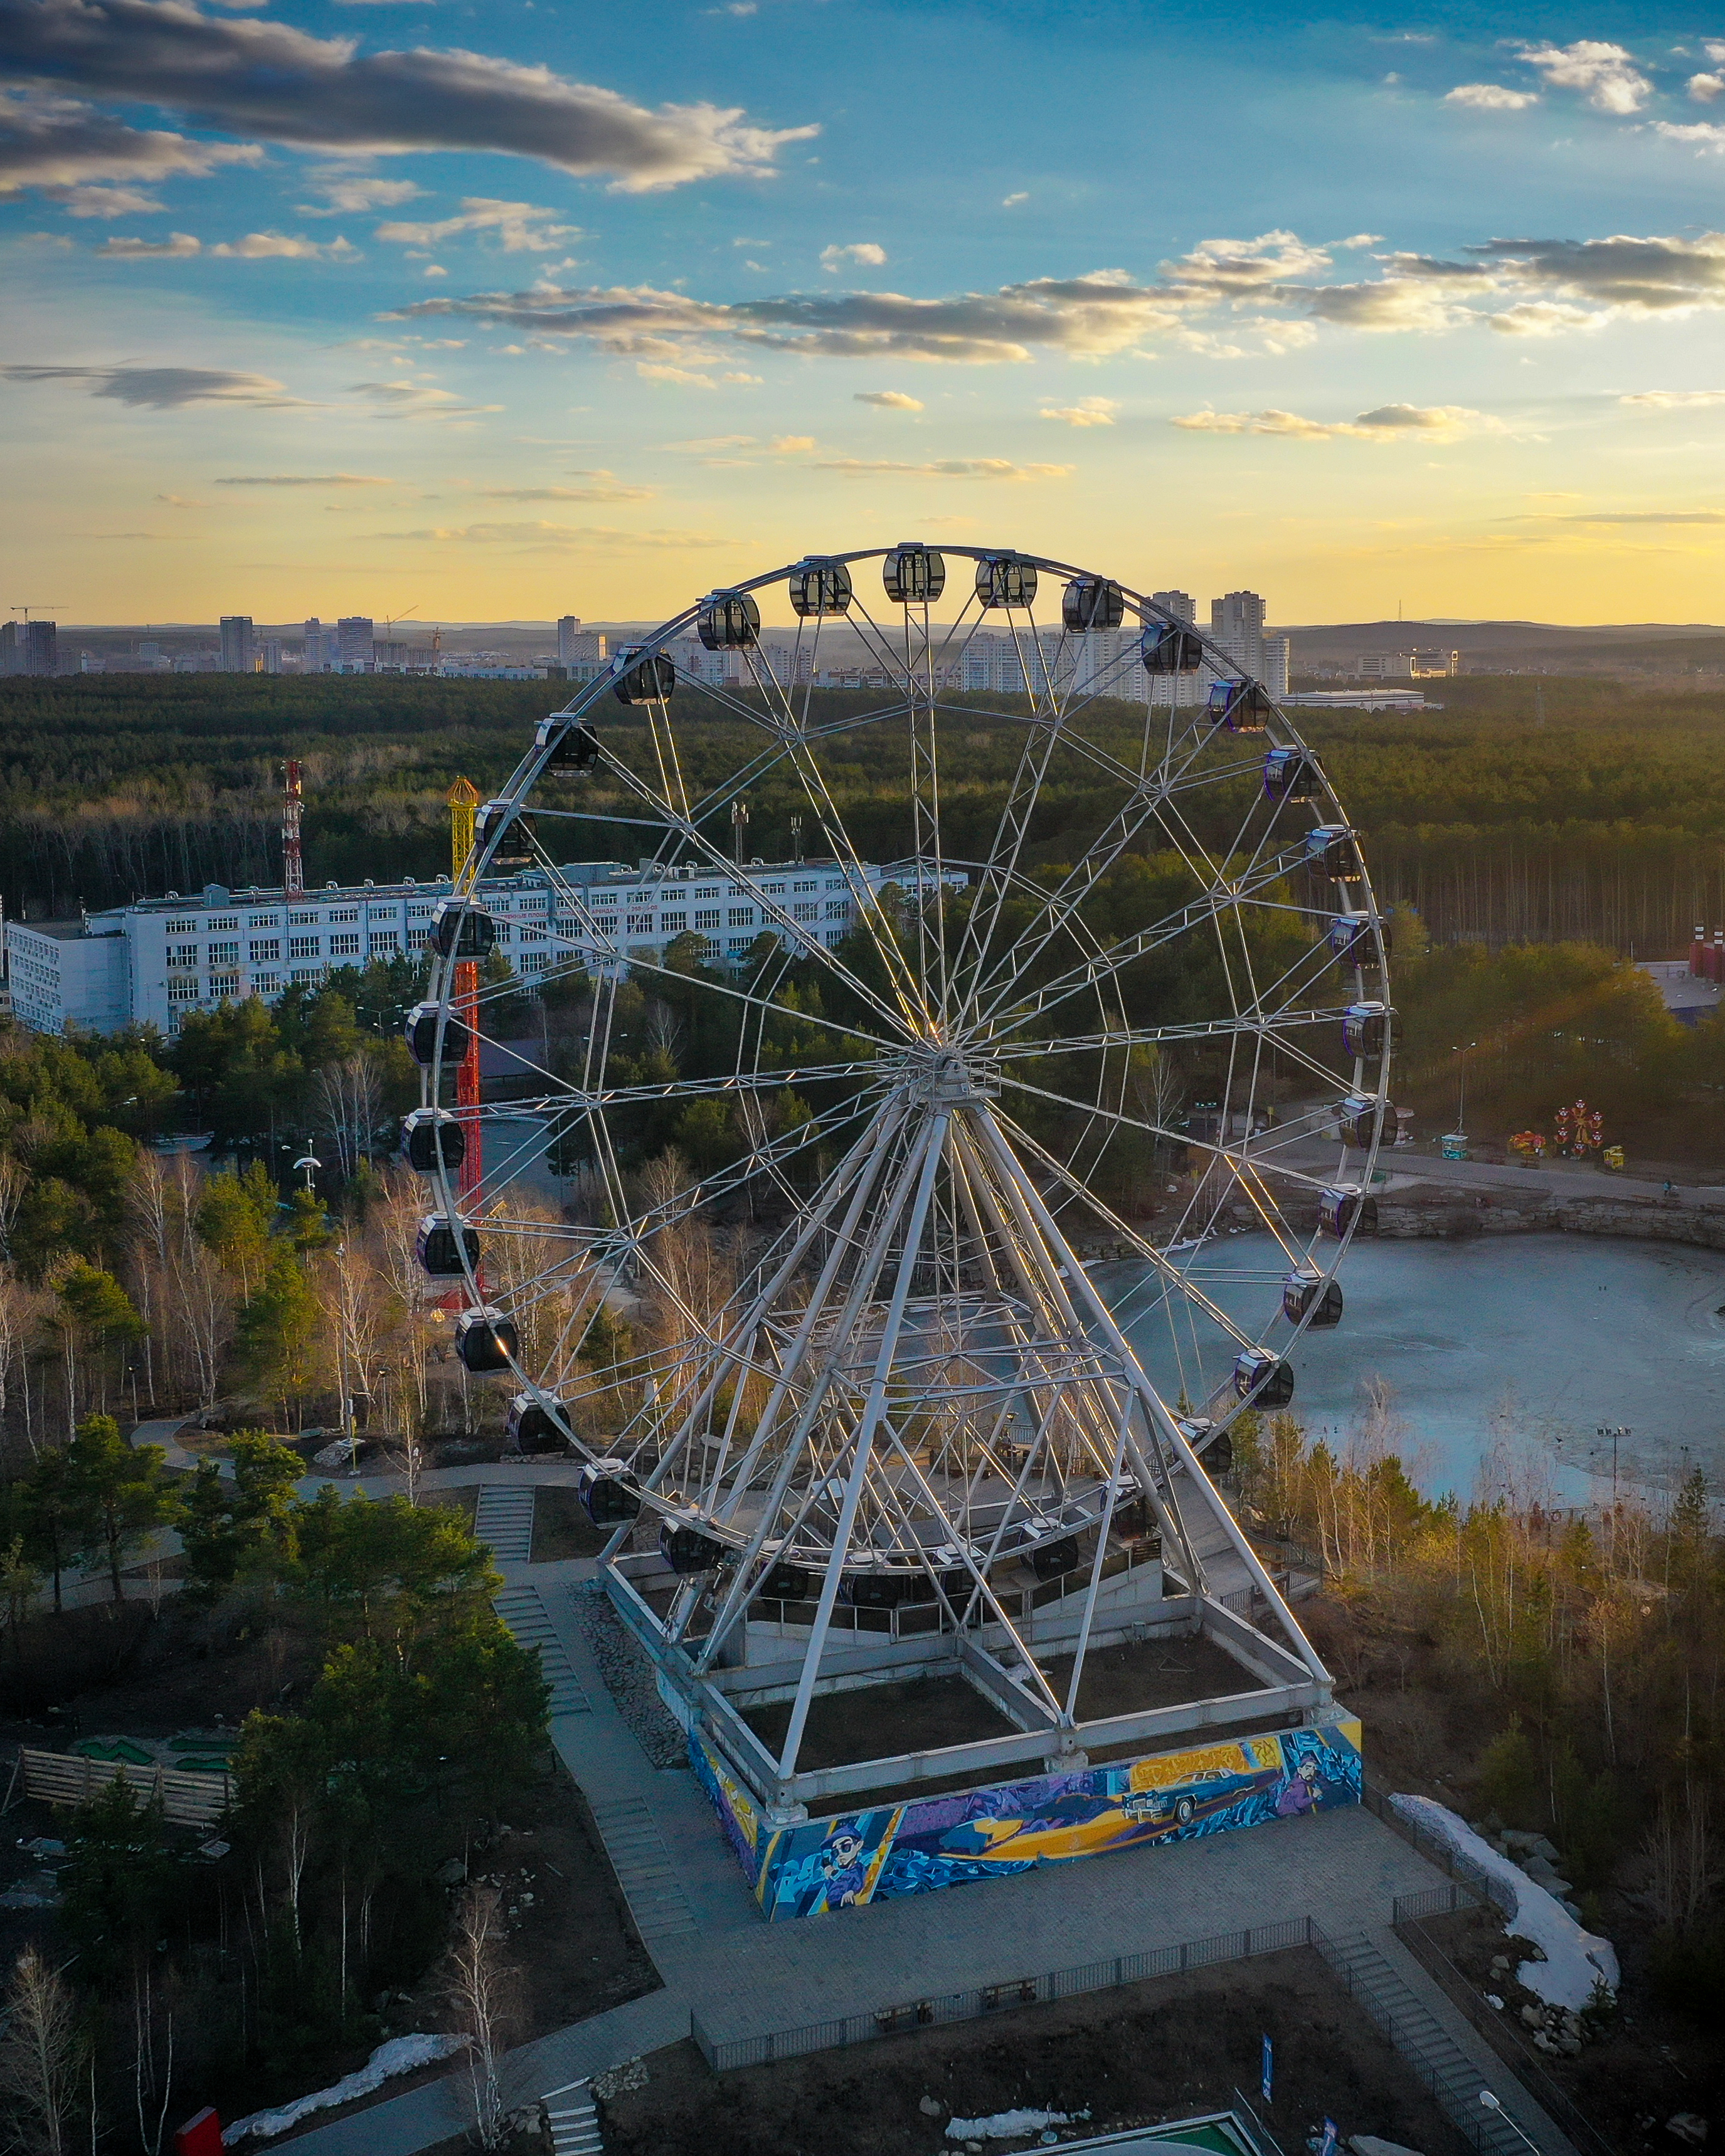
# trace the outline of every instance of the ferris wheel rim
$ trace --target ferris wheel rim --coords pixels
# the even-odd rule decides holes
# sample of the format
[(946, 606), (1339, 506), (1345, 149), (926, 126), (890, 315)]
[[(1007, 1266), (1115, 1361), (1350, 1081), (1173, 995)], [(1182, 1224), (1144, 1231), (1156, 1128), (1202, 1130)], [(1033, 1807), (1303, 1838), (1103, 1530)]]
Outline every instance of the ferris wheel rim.
[[(459, 894), (473, 895), (487, 875), (511, 821), (544, 775), (549, 752), (529, 752), (493, 802), (502, 811), (473, 853), (455, 886)], [(895, 550), (886, 546), (801, 556), (797, 561), (717, 589), (721, 593), (753, 593), (785, 582), (794, 572), (811, 563), (855, 563), (884, 558)], [(1018, 549), (945, 543), (930, 551), (977, 562), (1007, 557), (1055, 576), (1094, 578), (1096, 573), (1052, 557)], [(563, 1415), (563, 1401), (556, 1391), (544, 1389), (537, 1374), (511, 1359), (515, 1381), (553, 1417), (573, 1447), (591, 1462), (594, 1455)], [(444, 1050), (454, 972), (454, 958), (434, 968), (433, 982), (439, 1009), (436, 1048), (430, 1080), (434, 1099), (439, 1098), (445, 1065)], [(632, 648), (633, 656), (661, 652), (699, 619), (703, 604), (719, 593), (710, 593), (662, 624)], [(1373, 1099), (1378, 1113), (1369, 1141), (1358, 1164), (1357, 1178), (1361, 1187), (1368, 1188), (1388, 1099), (1387, 1057), (1382, 1058)], [(1112, 578), (1125, 606), (1143, 624), (1178, 622), (1180, 618), (1134, 589)], [(614, 678), (602, 675), (552, 717), (578, 718), (602, 701)], [(1381, 918), (1370, 885), (1368, 870), (1362, 858), (1360, 883), (1381, 973), (1384, 942)], [(447, 1164), (439, 1153), (434, 1177), (445, 1216), (453, 1220), (461, 1218), (461, 1194), (452, 1186)], [(1279, 703), (1273, 702), (1276, 745), (1307, 752), (1302, 737)], [(1336, 1239), (1323, 1280), (1332, 1279), (1355, 1230), (1357, 1221), (1350, 1221), (1345, 1233)], [(483, 1286), (475, 1270), (468, 1264), (465, 1240), (460, 1249), (465, 1280), (476, 1307), (484, 1305)], [(1213, 656), (1228, 665), (1225, 655), (1195, 624), (1179, 624), (1198, 638), (1209, 663)], [(1317, 766), (1319, 783), (1327, 803), (1340, 814), (1341, 807), (1327, 775)], [(803, 952), (784, 952), (781, 970), (787, 969), (796, 957), (822, 957), (818, 947)], [(1023, 721), (1022, 713), (999, 713), (988, 716), (1003, 722)], [(652, 1508), (670, 1514), (683, 1509), (667, 1499)], [(952, 866), (980, 867), (983, 864), (947, 857)], [(1296, 1327), (1291, 1339), (1303, 1336), (1310, 1314)], [(870, 723), (869, 714), (860, 714), (849, 722), (853, 726)], [(1015, 864), (1002, 888), (1018, 880)], [(716, 855), (709, 873), (720, 873), (720, 857)], [(833, 732), (845, 731), (845, 721), (834, 720)], [(739, 1072), (738, 1086), (747, 1087), (749, 1079)], [(762, 1022), (769, 1004), (757, 1006)], [(1026, 609), (1003, 608), (1002, 613), (1019, 613)], [(655, 1494), (643, 1491), (644, 1502)], [(1198, 732), (1195, 714), (1190, 731)]]

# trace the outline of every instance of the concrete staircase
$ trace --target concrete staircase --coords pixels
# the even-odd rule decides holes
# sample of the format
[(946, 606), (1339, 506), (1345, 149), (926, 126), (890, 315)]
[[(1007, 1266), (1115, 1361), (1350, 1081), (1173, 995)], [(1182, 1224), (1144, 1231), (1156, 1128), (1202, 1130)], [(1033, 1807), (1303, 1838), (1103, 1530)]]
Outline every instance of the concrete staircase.
[(590, 1702), (555, 1630), (538, 1589), (531, 1586), (506, 1587), (494, 1598), (493, 1608), (521, 1646), (539, 1648), (542, 1673), (551, 1686), (550, 1715), (591, 1712)]
[(622, 1795), (590, 1801), (594, 1820), (640, 1936), (649, 1949), (656, 1941), (697, 1931), (696, 1919), (648, 1805), (634, 1796)]
[(474, 1530), (476, 1539), (490, 1547), (495, 1559), (501, 1564), (526, 1563), (531, 1561), (536, 1494), (532, 1486), (481, 1484), (478, 1493)]
[(553, 2156), (603, 2156), (603, 2140), (589, 2082), (583, 2080), (544, 2096), (541, 2101)]

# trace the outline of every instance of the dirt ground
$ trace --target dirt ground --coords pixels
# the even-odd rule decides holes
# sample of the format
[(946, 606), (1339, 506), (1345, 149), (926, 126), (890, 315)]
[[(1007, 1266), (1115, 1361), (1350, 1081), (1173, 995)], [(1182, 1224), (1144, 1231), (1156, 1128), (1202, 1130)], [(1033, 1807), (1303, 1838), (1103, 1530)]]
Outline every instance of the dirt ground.
[[(813, 1701), (799, 1755), (799, 1766), (806, 1770), (1014, 1734), (1014, 1726), (963, 1677), (952, 1674), (819, 1696)], [(745, 1718), (769, 1749), (778, 1753), (788, 1729), (791, 1707), (788, 1702), (745, 1710)]]
[[(1246, 1670), (1213, 1641), (1202, 1636), (1148, 1640), (1097, 1649), (1087, 1656), (1077, 1703), (1080, 1719), (1091, 1719), (1182, 1704), (1189, 1701), (1261, 1688), (1262, 1681)], [(1054, 1691), (1063, 1699), (1071, 1678), (1072, 1656), (1060, 1656), (1044, 1665)]]
[(573, 1487), (546, 1484), (536, 1488), (531, 1559), (535, 1563), (597, 1556), (610, 1537), (591, 1525)]
[[(1468, 2146), (1313, 1952), (1301, 1950), (1054, 2004), (1008, 2010), (972, 2023), (916, 2032), (754, 2069), (711, 2073), (691, 2042), (650, 2055), (646, 2087), (603, 2106), (605, 2145), (613, 2156), (657, 2156), (696, 2149), (703, 2156), (931, 2156), (957, 2145), (945, 2138), (945, 2120), (1025, 2107), (1089, 2114), (1059, 2129), (1062, 2140), (1231, 2107), (1242, 2091), (1290, 2156), (1327, 2116), (1343, 2136), (1369, 2133), (1429, 2156), (1464, 2156)], [(1267, 2032), (1276, 2049), (1275, 2099), (1266, 2110), (1257, 2102), (1261, 2037)], [(1019, 2150), (1037, 2142), (1037, 2135), (988, 2142), (989, 2150)]]

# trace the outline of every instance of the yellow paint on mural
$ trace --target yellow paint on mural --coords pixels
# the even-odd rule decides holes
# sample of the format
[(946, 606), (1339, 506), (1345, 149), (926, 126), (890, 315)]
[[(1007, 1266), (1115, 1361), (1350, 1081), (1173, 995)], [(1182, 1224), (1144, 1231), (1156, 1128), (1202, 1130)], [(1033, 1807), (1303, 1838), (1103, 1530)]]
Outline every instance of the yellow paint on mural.
[(1166, 1755), (1133, 1762), (1130, 1773), (1129, 1789), (1133, 1791), (1160, 1789), (1192, 1781), (1201, 1774), (1252, 1774), (1262, 1768), (1279, 1765), (1281, 1758), (1279, 1746), (1267, 1758), (1257, 1759), (1241, 1742), (1219, 1744), (1199, 1750)]

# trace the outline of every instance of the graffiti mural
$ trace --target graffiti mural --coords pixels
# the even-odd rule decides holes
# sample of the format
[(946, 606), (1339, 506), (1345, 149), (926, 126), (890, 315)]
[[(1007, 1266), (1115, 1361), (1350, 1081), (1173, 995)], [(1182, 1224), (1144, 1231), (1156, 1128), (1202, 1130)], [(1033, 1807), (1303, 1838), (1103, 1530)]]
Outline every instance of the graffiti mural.
[(808, 1916), (1147, 1845), (1184, 1840), (1361, 1801), (1361, 1723), (1345, 1718), (1327, 1726), (1229, 1739), (1194, 1749), (868, 1810), (770, 1832), (721, 1761), (699, 1738), (691, 1738), (691, 1760), (769, 1920)]

